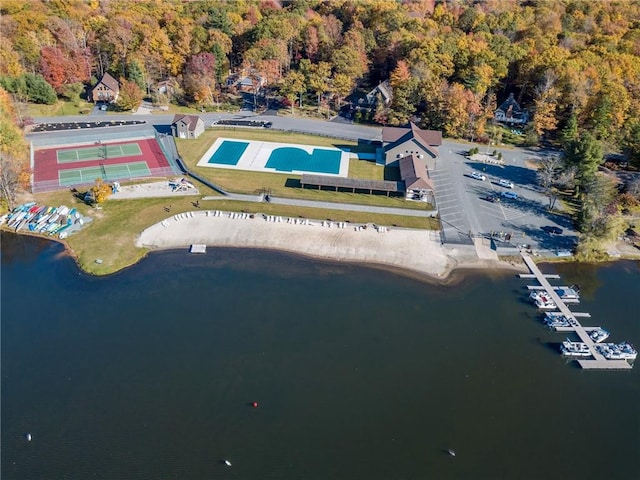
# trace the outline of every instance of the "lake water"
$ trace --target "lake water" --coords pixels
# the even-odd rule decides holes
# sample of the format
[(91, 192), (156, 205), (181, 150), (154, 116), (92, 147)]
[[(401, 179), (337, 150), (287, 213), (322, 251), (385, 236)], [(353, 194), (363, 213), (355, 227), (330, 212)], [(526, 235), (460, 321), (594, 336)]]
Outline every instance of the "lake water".
[[(154, 253), (134, 267), (104, 279), (83, 275), (58, 244), (3, 233), (1, 265), (2, 479), (270, 479), (627, 479), (640, 477), (640, 366), (630, 371), (584, 371), (559, 356), (558, 345), (565, 336), (546, 330), (537, 311), (527, 302), (526, 282), (509, 273), (469, 272), (453, 286), (438, 286), (376, 269), (315, 261), (275, 252), (211, 248), (206, 255), (189, 255), (184, 251)], [(542, 271), (562, 273), (562, 284), (579, 283), (584, 301), (573, 309), (592, 313), (592, 323), (611, 330), (611, 340), (640, 344), (640, 263), (624, 261), (600, 266), (546, 265)]]

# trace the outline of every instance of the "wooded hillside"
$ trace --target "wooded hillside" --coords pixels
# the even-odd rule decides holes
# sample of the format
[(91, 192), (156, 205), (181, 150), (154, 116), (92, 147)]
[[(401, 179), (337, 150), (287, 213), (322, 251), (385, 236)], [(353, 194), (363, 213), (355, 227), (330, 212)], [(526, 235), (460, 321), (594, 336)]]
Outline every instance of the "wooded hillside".
[(132, 81), (147, 95), (160, 80), (176, 79), (175, 95), (185, 101), (202, 105), (217, 102), (225, 93), (230, 72), (243, 72), (253, 85), (291, 99), (339, 105), (358, 88), (366, 92), (388, 78), (394, 96), (389, 104), (380, 103), (371, 116), (376, 122), (399, 125), (416, 116), (423, 127), (443, 130), (446, 136), (479, 138), (485, 135), (486, 120), (510, 93), (532, 115), (528, 134), (534, 138), (568, 129), (584, 129), (612, 148), (624, 148), (637, 158), (640, 129), (640, 9), (639, 1), (512, 0), (373, 0), (227, 1), (127, 0), (93, 1), (75, 0), (4, 0), (0, 6), (3, 47), (0, 51), (0, 79), (4, 88), (33, 101), (49, 102), (52, 93), (36, 82), (41, 76), (58, 96), (70, 96), (108, 72), (118, 79)]

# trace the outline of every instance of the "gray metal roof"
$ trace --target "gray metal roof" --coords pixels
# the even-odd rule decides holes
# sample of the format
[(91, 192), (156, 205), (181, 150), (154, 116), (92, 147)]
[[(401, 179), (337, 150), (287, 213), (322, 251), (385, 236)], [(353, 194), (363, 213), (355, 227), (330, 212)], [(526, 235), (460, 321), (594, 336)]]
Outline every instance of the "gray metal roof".
[(302, 174), (301, 181), (301, 185), (312, 185), (337, 187), (367, 190), (373, 190), (389, 192), (395, 192), (404, 191), (404, 182), (388, 181), (383, 181), (337, 177), (320, 175), (306, 174)]

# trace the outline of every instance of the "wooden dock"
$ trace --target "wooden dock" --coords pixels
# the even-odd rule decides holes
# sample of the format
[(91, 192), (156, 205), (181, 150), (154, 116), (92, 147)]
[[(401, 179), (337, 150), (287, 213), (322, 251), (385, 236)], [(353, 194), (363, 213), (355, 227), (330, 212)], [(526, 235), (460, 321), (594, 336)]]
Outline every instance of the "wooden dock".
[[(579, 359), (578, 362), (583, 369), (631, 369), (632, 365), (625, 360), (608, 360), (594, 348), (595, 343), (589, 335), (587, 330), (577, 321), (578, 315), (572, 313), (556, 292), (555, 287), (550, 284), (548, 278), (560, 278), (559, 275), (553, 276), (546, 275), (541, 272), (533, 260), (528, 254), (521, 252), (521, 255), (525, 263), (531, 272), (531, 275), (537, 279), (540, 284), (546, 291), (549, 296), (557, 306), (560, 312), (568, 318), (576, 321), (571, 328), (578, 336), (581, 342), (587, 344), (592, 355), (593, 359)], [(521, 274), (520, 278), (532, 278)]]

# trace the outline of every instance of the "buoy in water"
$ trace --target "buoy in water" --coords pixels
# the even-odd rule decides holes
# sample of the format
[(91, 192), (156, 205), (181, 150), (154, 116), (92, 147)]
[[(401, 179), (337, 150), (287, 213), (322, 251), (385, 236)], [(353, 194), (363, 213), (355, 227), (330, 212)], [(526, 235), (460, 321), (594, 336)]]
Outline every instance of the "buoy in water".
[(232, 463), (228, 460), (225, 459), (224, 461), (225, 465), (229, 466), (230, 468), (232, 465)]
[(27, 433), (25, 437), (28, 442), (29, 440), (29, 443), (32, 439), (32, 435), (29, 433)]
[(448, 453), (451, 456), (456, 456), (456, 454), (454, 450), (450, 449), (449, 448)]
[(254, 401), (253, 403), (252, 401), (252, 406), (253, 408), (257, 408), (258, 406), (258, 402)]

